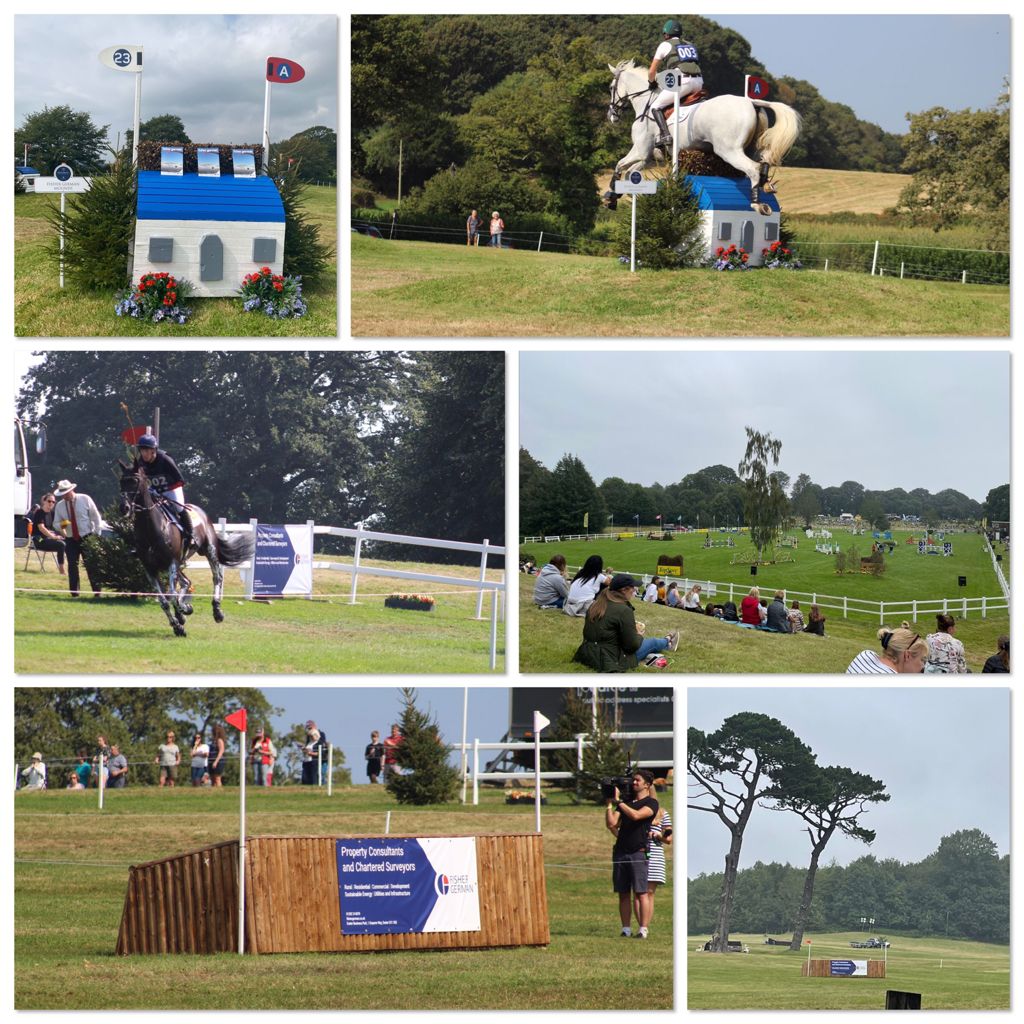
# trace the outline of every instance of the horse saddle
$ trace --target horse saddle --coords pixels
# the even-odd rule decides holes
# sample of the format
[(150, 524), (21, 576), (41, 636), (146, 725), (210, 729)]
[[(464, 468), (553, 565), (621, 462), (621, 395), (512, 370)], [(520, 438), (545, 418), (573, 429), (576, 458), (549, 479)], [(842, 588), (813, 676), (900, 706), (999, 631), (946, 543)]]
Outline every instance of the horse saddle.
[[(684, 97), (680, 106), (686, 108), (710, 98), (707, 89), (703, 88), (696, 92)], [(664, 111), (667, 121), (671, 124), (673, 108), (669, 106)]]

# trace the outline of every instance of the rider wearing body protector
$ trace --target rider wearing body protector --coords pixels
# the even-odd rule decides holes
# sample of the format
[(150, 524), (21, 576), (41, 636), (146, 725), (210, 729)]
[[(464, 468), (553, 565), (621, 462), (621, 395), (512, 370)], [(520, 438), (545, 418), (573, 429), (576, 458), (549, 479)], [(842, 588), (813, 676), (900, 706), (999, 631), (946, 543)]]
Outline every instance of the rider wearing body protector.
[(677, 95), (680, 104), (685, 97), (703, 90), (703, 80), (696, 47), (691, 43), (680, 38), (682, 29), (680, 23), (674, 20), (668, 20), (663, 27), (663, 40), (657, 49), (648, 71), (648, 78), (652, 91), (657, 89), (656, 76), (661, 71), (674, 70), (683, 78), (685, 85), (679, 93), (663, 89), (652, 103), (651, 110), (659, 129), (659, 136), (656, 144), (660, 146), (671, 145), (672, 138), (666, 120), (664, 110), (675, 102)]
[(192, 539), (191, 521), (186, 509), (183, 490), (183, 478), (173, 459), (164, 451), (159, 449), (157, 438), (153, 435), (148, 433), (142, 435), (136, 442), (138, 453), (132, 468), (137, 470), (141, 467), (145, 472), (152, 488), (157, 494), (168, 500), (169, 506), (181, 526), (183, 537), (183, 546), (186, 550)]

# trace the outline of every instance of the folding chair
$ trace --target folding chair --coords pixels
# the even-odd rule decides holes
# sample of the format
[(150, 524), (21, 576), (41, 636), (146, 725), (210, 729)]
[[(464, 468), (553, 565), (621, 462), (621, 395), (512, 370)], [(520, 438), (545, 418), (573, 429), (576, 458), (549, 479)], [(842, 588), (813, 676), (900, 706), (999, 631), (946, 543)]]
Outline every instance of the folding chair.
[(26, 558), (24, 571), (28, 571), (29, 565), (33, 552), (37, 555), (40, 571), (45, 572), (46, 568), (47, 554), (53, 559), (55, 566), (59, 566), (55, 552), (47, 552), (34, 546), (33, 539), (34, 527), (32, 521), (26, 517), (28, 541)]

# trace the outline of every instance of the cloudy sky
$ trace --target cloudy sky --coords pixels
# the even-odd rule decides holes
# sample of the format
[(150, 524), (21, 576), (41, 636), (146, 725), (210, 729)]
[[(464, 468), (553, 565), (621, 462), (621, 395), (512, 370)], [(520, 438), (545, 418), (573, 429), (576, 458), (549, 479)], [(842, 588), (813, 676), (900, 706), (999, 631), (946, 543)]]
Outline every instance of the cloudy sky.
[(112, 45), (131, 44), (144, 46), (141, 122), (168, 112), (180, 116), (192, 141), (229, 144), (259, 143), (262, 136), (265, 88), (265, 60), (269, 55), (294, 60), (304, 67), (307, 76), (299, 83), (272, 86), (270, 131), (272, 144), (316, 124), (338, 129), (338, 18), (324, 15), (271, 16), (229, 15), (192, 16), (64, 15), (17, 15), (14, 20), (14, 124), (19, 128), (26, 116), (47, 106), (70, 105), (74, 110), (87, 112), (96, 126), (109, 125), (110, 143), (133, 126), (134, 75), (102, 66), (97, 54)]
[(736, 468), (745, 451), (747, 425), (783, 441), (779, 468), (795, 479), (803, 471), (823, 487), (854, 480), (872, 490), (925, 488), (934, 493), (952, 487), (981, 502), (991, 489), (1009, 481), (1010, 407), (1009, 355), (997, 352), (873, 351), (728, 351), (702, 352), (523, 352), (520, 363), (520, 443), (550, 470), (566, 452), (579, 456), (597, 483), (613, 475), (642, 485), (675, 483), (687, 474), (716, 463)]
[[(776, 718), (795, 732), (817, 755), (819, 764), (846, 766), (884, 782), (892, 799), (887, 803), (873, 805), (861, 822), (878, 833), (871, 847), (839, 835), (832, 837), (824, 858), (844, 865), (868, 853), (877, 857), (916, 862), (934, 851), (944, 835), (976, 827), (991, 836), (1001, 856), (1010, 852), (1010, 690), (1003, 688), (896, 688), (863, 686), (859, 688), (689, 688), (687, 695), (687, 726), (714, 732), (729, 715), (749, 710)], [(760, 860), (805, 865), (809, 856), (809, 841), (797, 816), (755, 809), (745, 835), (740, 869)], [(728, 834), (721, 822), (710, 813), (692, 810), (687, 815), (687, 877), (722, 871)]]
[[(953, 110), (989, 108), (994, 105), (1010, 72), (1010, 19), (1008, 15), (953, 14), (781, 14), (775, 9), (786, 4), (771, 4), (771, 13), (749, 15), (706, 13), (706, 17), (741, 33), (751, 45), (752, 54), (776, 77), (787, 76), (811, 82), (827, 100), (851, 106), (858, 117), (899, 135), (908, 131), (907, 115), (940, 106)], [(942, 73), (941, 66), (955, 54), (955, 74)]]

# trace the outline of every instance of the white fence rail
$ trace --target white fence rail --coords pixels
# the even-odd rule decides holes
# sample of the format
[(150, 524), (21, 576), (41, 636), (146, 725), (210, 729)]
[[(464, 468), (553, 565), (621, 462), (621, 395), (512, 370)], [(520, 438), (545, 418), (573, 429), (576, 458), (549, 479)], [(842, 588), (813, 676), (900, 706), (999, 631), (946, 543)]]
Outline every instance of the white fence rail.
[[(584, 749), (594, 743), (586, 738), (586, 734), (578, 734), (573, 741), (543, 741), (539, 743), (523, 741), (514, 741), (491, 743), (481, 743), (477, 738), (466, 744), (452, 744), (453, 750), (465, 753), (472, 751), (472, 759), (468, 770), (472, 783), (472, 803), (476, 806), (479, 802), (479, 780), (521, 780), (528, 776), (523, 772), (480, 772), (479, 751), (540, 750), (577, 750), (576, 762), (578, 767), (582, 767)], [(614, 732), (608, 735), (614, 740), (653, 739), (674, 739), (673, 731)], [(528, 777), (555, 780), (571, 779), (574, 773), (565, 771), (530, 772)], [(640, 768), (651, 762), (641, 760), (634, 763)], [(664, 764), (665, 760), (661, 759), (656, 762), (659, 766)], [(670, 763), (674, 768), (674, 758)]]
[(1009, 587), (1002, 569), (1001, 563), (997, 561), (997, 557), (995, 552), (987, 535), (984, 540), (986, 548), (991, 557), (993, 568), (1004, 597), (1009, 603)]
[[(313, 560), (312, 569), (351, 573), (349, 604), (356, 604), (359, 575), (401, 579), (467, 588), (477, 591), (476, 620), (483, 621), (483, 603), (486, 592), (491, 594), (490, 621), (490, 669), (495, 670), (497, 663), (497, 622), (505, 616), (506, 573), (502, 572), (500, 580), (487, 580), (489, 556), (505, 556), (505, 546), (493, 545), (486, 539), (479, 544), (365, 530), (359, 524), (355, 529), (314, 524), (313, 535), (341, 537), (356, 540), (352, 562)], [(481, 557), (478, 575), (473, 579), (436, 573), (425, 573), (369, 566), (362, 563), (362, 546), (365, 541), (395, 543), (409, 546), (478, 553)], [(254, 519), (245, 524), (229, 523), (220, 518), (217, 525), (221, 533), (249, 533), (255, 538), (258, 521)], [(190, 569), (206, 565), (205, 559), (190, 563)], [(239, 569), (251, 569), (251, 560), (240, 564)]]

